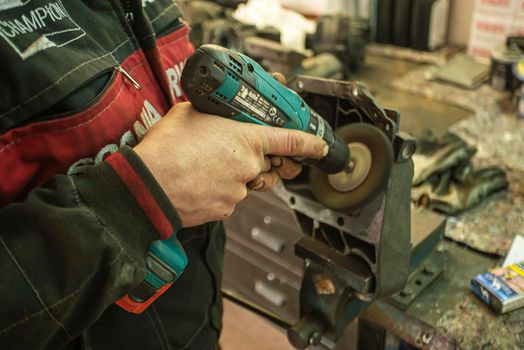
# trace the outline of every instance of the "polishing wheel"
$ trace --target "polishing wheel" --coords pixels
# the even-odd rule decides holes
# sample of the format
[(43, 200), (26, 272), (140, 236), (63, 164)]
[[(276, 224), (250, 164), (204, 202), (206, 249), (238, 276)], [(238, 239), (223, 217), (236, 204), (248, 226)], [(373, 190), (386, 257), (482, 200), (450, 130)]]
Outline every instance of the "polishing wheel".
[(393, 153), (391, 144), (385, 133), (370, 124), (358, 123), (353, 123), (340, 128), (335, 132), (347, 143), (350, 150), (351, 157), (349, 170), (334, 174), (327, 174), (316, 168), (311, 168), (310, 179), (311, 191), (318, 201), (330, 208), (336, 210), (348, 210), (357, 208), (368, 202), (386, 186), (390, 175), (393, 162)]

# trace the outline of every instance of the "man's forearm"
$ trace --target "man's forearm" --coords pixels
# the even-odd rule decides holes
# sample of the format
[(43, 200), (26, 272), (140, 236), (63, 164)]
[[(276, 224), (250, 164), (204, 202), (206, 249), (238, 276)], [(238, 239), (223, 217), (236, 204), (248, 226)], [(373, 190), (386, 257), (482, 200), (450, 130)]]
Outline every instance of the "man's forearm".
[(0, 349), (43, 348), (58, 348), (69, 342), (95, 322), (105, 309), (143, 279), (145, 268), (145, 258), (150, 242), (162, 238), (169, 231), (178, 229), (179, 221), (176, 213), (144, 166), (131, 150), (127, 149), (110, 157), (108, 161), (96, 166), (81, 176), (56, 176), (43, 186), (33, 190), (24, 202), (10, 204), (0, 210), (0, 268), (2, 272), (2, 282), (0, 286), (0, 296), (3, 300), (0, 315)]

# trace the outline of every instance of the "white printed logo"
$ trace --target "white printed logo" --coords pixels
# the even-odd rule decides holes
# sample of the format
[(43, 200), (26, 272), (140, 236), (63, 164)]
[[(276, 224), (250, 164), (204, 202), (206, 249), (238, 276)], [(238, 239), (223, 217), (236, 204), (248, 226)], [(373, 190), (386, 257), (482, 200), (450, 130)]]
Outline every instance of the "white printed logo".
[(246, 99), (249, 93), (249, 91), (245, 86), (241, 85), (240, 94), (243, 99)]
[(485, 288), (481, 286), (481, 290), (482, 298), (488, 302), (489, 302), (490, 297), (489, 293)]
[(0, 36), (4, 38), (8, 43), (20, 56), (24, 60), (40, 52), (53, 47), (62, 47), (80, 38), (85, 35), (84, 31), (71, 17), (64, 6), (61, 0), (50, 1), (48, 0), (4, 0), (0, 2)]
[(180, 81), (185, 61), (174, 65), (173, 67), (168, 69), (165, 71), (169, 82), (171, 96), (174, 100), (182, 95), (182, 91), (180, 85)]

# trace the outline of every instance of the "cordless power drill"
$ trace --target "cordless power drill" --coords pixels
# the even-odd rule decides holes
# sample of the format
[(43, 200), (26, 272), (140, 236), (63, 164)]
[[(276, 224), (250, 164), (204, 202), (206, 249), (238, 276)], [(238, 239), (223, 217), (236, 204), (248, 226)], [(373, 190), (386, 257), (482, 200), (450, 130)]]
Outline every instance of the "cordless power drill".
[(329, 152), (322, 160), (302, 159), (296, 159), (302, 163), (308, 165), (314, 165), (328, 174), (337, 173), (347, 169), (350, 162), (350, 153), (347, 143), (335, 134), (328, 123), (305, 103), (303, 99), (295, 92), (287, 88), (270, 75), (257, 63), (247, 56), (232, 50), (216, 45), (209, 44), (200, 46), (187, 61), (181, 76), (181, 85), (185, 95), (194, 107), (201, 112), (227, 117), (238, 121), (269, 126), (300, 130), (321, 137), (329, 146)]
[[(361, 178), (358, 185), (366, 185), (367, 178), (358, 171), (354, 172), (355, 159), (351, 157), (348, 142), (333, 132), (332, 128), (324, 119), (308, 106), (298, 94), (284, 86), (269, 74), (256, 62), (243, 54), (215, 45), (202, 45), (187, 60), (181, 76), (181, 86), (186, 96), (195, 108), (201, 112), (217, 115), (243, 122), (300, 130), (320, 137), (330, 146), (326, 156), (319, 160), (294, 158), (302, 164), (315, 166), (326, 174), (332, 174), (338, 178), (342, 174), (350, 179), (353, 173), (359, 173)], [(187, 258), (174, 233), (170, 239), (152, 242), (147, 259), (147, 272), (144, 281), (126, 296), (116, 302), (119, 306), (133, 313), (140, 313), (157, 298), (166, 291), (182, 272), (187, 264)], [(371, 130), (382, 138), (381, 132)]]

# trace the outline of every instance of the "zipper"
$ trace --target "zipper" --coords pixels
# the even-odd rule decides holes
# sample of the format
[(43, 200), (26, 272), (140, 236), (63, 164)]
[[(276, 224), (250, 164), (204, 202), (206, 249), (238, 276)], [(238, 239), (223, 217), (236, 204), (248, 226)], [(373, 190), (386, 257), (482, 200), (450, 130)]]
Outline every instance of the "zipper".
[(134, 14), (132, 10), (131, 4), (131, 0), (121, 0), (119, 1), (124, 13), (125, 19), (130, 23), (132, 23), (134, 20)]
[(73, 109), (49, 115), (46, 115), (41, 118), (36, 118), (31, 120), (31, 122), (36, 122), (52, 120), (73, 116), (84, 111), (88, 109), (100, 100), (100, 99), (106, 92), (115, 80), (117, 72), (114, 68), (110, 68), (105, 70), (101, 72), (96, 76), (101, 76), (101, 75), (109, 72), (110, 71), (112, 72), (111, 76), (103, 88), (96, 96), (96, 97), (89, 102), (83, 105)]
[(138, 90), (142, 89), (141, 88), (141, 85), (121, 66), (119, 65), (114, 67), (115, 70), (121, 73), (124, 77), (126, 79)]

